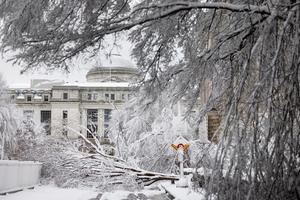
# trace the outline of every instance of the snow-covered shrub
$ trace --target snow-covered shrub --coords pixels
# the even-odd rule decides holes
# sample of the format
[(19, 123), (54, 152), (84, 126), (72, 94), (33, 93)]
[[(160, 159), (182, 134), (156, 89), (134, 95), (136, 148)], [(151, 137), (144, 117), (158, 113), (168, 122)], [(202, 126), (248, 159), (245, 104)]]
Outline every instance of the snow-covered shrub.
[(11, 156), (15, 159), (20, 160), (25, 160), (38, 161), (43, 163), (42, 172), (42, 176), (43, 180), (51, 181), (54, 178), (61, 173), (59, 167), (64, 161), (68, 157), (67, 152), (69, 146), (67, 141), (63, 139), (57, 139), (46, 135), (42, 128), (38, 132), (34, 131), (35, 132), (24, 132), (21, 130), (19, 130), (16, 136), (17, 148)]
[[(47, 133), (42, 129), (34, 128), (35, 132), (30, 132), (31, 136), (29, 137), (28, 133), (19, 132), (17, 136), (17, 141), (18, 145), (13, 158), (20, 160), (27, 160), (38, 161), (43, 164), (42, 171), (42, 182), (45, 183), (53, 182), (60, 187), (91, 187), (102, 191), (107, 190), (121, 189), (124, 188), (133, 190), (139, 188), (140, 184), (137, 180), (135, 173), (131, 173), (131, 169), (122, 170), (123, 166), (121, 164), (120, 169), (115, 167), (114, 158), (108, 155), (99, 155), (95, 149), (96, 154), (90, 154), (79, 151), (79, 150), (83, 143), (82, 139), (70, 140), (68, 138), (58, 137), (60, 138), (45, 134)], [(115, 162), (120, 165), (119, 161)]]
[(15, 143), (14, 135), (15, 135), (17, 128), (17, 122), (18, 116), (15, 112), (14, 106), (10, 103), (10, 98), (7, 94), (7, 90), (6, 85), (2, 78), (1, 73), (0, 75), (0, 159), (8, 159), (8, 152), (13, 150)]

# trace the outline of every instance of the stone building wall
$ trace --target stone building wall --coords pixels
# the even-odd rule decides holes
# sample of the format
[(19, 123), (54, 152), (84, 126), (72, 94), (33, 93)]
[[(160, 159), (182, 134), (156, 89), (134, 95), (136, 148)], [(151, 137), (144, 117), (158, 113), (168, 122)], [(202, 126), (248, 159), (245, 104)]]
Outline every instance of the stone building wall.
[[(51, 134), (54, 135), (59, 136), (63, 136), (63, 132), (64, 133), (70, 138), (77, 138), (80, 136), (76, 133), (80, 133), (81, 128), (80, 127), (80, 117), (79, 106), (79, 102), (54, 102), (50, 104), (52, 105), (51, 113), (51, 116), (52, 120), (51, 121)], [(64, 113), (65, 112), (66, 117), (64, 120)]]
[(211, 142), (217, 143), (219, 140), (220, 135), (218, 130), (220, 126), (221, 122), (222, 119), (220, 114), (215, 110), (211, 111), (210, 111), (207, 116), (207, 124), (208, 124), (207, 128), (208, 136), (208, 140), (213, 141)]

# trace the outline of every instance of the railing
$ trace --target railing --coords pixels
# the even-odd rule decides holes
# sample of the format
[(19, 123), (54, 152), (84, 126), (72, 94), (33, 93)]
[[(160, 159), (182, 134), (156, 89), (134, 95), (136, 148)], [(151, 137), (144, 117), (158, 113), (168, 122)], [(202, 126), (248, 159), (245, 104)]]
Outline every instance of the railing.
[(42, 165), (41, 163), (30, 161), (25, 161), (5, 160), (0, 160), (0, 194), (4, 194), (10, 192), (11, 192), (33, 187), (39, 183), (39, 181)]

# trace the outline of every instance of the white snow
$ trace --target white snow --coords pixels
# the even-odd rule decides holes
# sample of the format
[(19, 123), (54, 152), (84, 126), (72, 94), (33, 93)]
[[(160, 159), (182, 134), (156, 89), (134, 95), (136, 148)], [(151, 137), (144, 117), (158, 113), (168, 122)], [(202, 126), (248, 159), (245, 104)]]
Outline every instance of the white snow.
[(26, 190), (10, 194), (5, 195), (0, 197), (1, 200), (70, 200), (87, 200), (91, 198), (95, 198), (96, 197), (98, 193), (94, 191), (90, 190), (78, 189), (73, 188), (71, 189), (59, 188), (55, 186), (47, 185), (49, 186), (38, 186), (33, 189)]
[[(97, 192), (89, 188), (83, 188), (79, 189), (73, 188), (59, 188), (55, 186), (51, 185), (45, 186), (38, 186), (33, 189), (30, 189), (18, 192), (5, 195), (0, 197), (1, 200), (70, 200), (88, 200), (97, 196), (101, 192)], [(205, 194), (198, 193), (194, 192), (187, 188), (179, 188), (174, 185), (170, 184), (162, 184), (163, 188), (168, 191), (171, 195), (175, 197), (175, 200), (201, 200), (205, 199)], [(137, 196), (139, 194), (143, 194), (148, 197), (164, 194), (164, 191), (144, 189), (145, 190), (131, 192), (123, 190), (118, 190), (111, 192), (106, 192), (102, 194), (101, 200), (116, 200), (127, 199), (128, 195), (133, 193)]]
[[(96, 197), (100, 193), (88, 188), (77, 189), (73, 188), (59, 188), (55, 186), (51, 185), (45, 186), (38, 186), (33, 189), (30, 189), (18, 192), (5, 195), (0, 197), (1, 200), (88, 200)], [(137, 191), (132, 192), (123, 190), (118, 190), (111, 192), (106, 192), (102, 194), (101, 200), (116, 200), (127, 199), (128, 195), (132, 193), (136, 195), (141, 193), (149, 197), (162, 194), (165, 192), (163, 191), (147, 189), (143, 190)]]
[[(10, 89), (30, 89), (32, 90), (37, 89), (39, 90), (44, 89), (48, 89), (52, 87), (53, 86), (68, 86), (87, 87), (116, 87), (127, 88), (133, 85), (129, 82), (72, 82), (64, 83), (53, 82), (51, 86), (49, 82), (49, 84), (47, 88), (45, 85), (45, 88), (34, 88), (37, 86), (31, 87), (30, 88), (30, 84), (24, 85), (26, 84), (15, 84), (10, 87)], [(44, 82), (38, 84), (42, 85), (43, 84), (44, 86)], [(57, 85), (54, 84), (57, 83)], [(46, 81), (45, 84), (46, 86)]]
[(34, 100), (42, 100), (42, 97), (38, 95), (34, 95)]
[(76, 83), (66, 83), (62, 85), (65, 86), (70, 86), (87, 87), (124, 87), (126, 88), (130, 86), (130, 83), (128, 82), (84, 82), (80, 83), (74, 82)]
[(175, 197), (175, 200), (204, 200), (205, 198), (204, 190), (203, 193), (197, 193), (188, 188), (184, 188), (176, 187), (175, 184), (171, 184), (167, 183), (169, 184), (162, 184), (162, 187), (170, 194), (174, 197)]
[(163, 191), (155, 190), (148, 190), (146, 189), (144, 190), (132, 192), (123, 190), (118, 190), (111, 192), (104, 193), (101, 199), (102, 200), (116, 200), (127, 199), (128, 195), (132, 193), (136, 195), (140, 194), (141, 193), (149, 197), (157, 195), (164, 193)]

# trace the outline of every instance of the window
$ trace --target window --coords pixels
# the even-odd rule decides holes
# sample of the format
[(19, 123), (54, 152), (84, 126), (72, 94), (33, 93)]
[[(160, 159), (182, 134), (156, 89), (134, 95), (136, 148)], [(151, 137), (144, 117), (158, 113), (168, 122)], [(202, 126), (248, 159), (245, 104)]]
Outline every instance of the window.
[(98, 94), (96, 93), (89, 93), (88, 92), (87, 97), (88, 100), (92, 100), (96, 101), (98, 97)]
[(125, 94), (122, 94), (122, 100), (125, 100), (126, 98)]
[(63, 119), (67, 119), (68, 117), (68, 111), (64, 110), (63, 113)]
[(109, 129), (109, 123), (111, 118), (111, 114), (112, 110), (110, 109), (104, 109), (104, 137), (107, 138), (108, 136), (108, 131), (109, 133), (108, 127)]
[(28, 95), (26, 99), (29, 103), (30, 102), (32, 101), (32, 96), (30, 95)]
[(63, 93), (63, 98), (64, 100), (68, 99), (68, 93)]
[(105, 100), (108, 101), (109, 101), (109, 94), (105, 94)]
[(41, 122), (43, 125), (44, 130), (45, 130), (47, 135), (50, 135), (51, 133), (51, 128), (50, 130), (51, 126), (50, 127), (51, 119), (51, 111), (41, 111)]
[(14, 100), (15, 99), (15, 95), (11, 95), (11, 100)]
[(87, 134), (87, 138), (93, 138), (93, 134), (94, 136), (98, 131), (98, 110), (96, 109), (87, 109), (87, 130), (88, 128)]
[(90, 93), (87, 94), (87, 99), (90, 100), (92, 100), (92, 94)]
[(97, 92), (96, 94), (95, 92), (93, 95), (93, 100), (97, 100), (98, 96)]
[(47, 102), (49, 101), (49, 96), (48, 95), (44, 95), (44, 101)]
[(50, 123), (51, 117), (51, 111), (41, 111), (41, 123)]
[(67, 136), (68, 132), (67, 126), (68, 124), (68, 112), (69, 111), (65, 110), (63, 112), (63, 119), (62, 123), (63, 127), (62, 134), (65, 136)]
[(109, 99), (114, 100), (115, 100), (115, 94), (111, 94), (111, 98)]
[(110, 109), (104, 109), (104, 123), (109, 123), (111, 116), (111, 114), (112, 110)]

